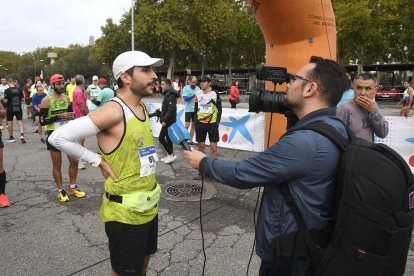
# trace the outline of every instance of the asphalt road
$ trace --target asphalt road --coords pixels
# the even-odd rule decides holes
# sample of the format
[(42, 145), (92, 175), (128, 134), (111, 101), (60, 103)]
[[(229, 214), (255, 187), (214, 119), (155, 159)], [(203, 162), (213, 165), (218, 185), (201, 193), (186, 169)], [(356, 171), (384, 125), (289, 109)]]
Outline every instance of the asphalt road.
[[(29, 121), (25, 120), (27, 144), (15, 143), (6, 143), (4, 150), (4, 161), (8, 179), (7, 190), (12, 206), (7, 208), (0, 209), (0, 275), (110, 275), (110, 268), (108, 246), (103, 224), (97, 217), (103, 192), (103, 178), (98, 170), (90, 166), (79, 172), (78, 181), (79, 187), (87, 193), (87, 197), (83, 199), (72, 198), (69, 203), (61, 203), (57, 200), (56, 191), (51, 173), (51, 162), (49, 154), (44, 145), (40, 143), (37, 136), (31, 133), (33, 129)], [(213, 182), (207, 182), (218, 191), (211, 199), (202, 201), (202, 218), (207, 260), (204, 275), (245, 275), (253, 244), (254, 234), (253, 216), (258, 190), (238, 190)], [(159, 249), (150, 263), (148, 275), (202, 275), (203, 256), (200, 227), (200, 208), (199, 201), (168, 200), (163, 196), (160, 202)], [(199, 181), (192, 181), (194, 171), (184, 162), (179, 149), (174, 148), (179, 157), (171, 166), (159, 162), (157, 166), (157, 178), (163, 189), (172, 183), (181, 183), (191, 185), (199, 185)], [(253, 153), (219, 148), (219, 158), (238, 160), (250, 157)], [(386, 115), (399, 114), (399, 108), (393, 103), (384, 103), (380, 105)], [(407, 264), (407, 275), (414, 275), (414, 248), (412, 243)], [(249, 275), (257, 275), (259, 264), (258, 258), (253, 254)], [(86, 139), (86, 146), (94, 151), (98, 150), (95, 139)], [(64, 181), (68, 183), (66, 171), (68, 163), (64, 158)], [(160, 157), (165, 156), (162, 148), (157, 144), (157, 151)], [(241, 103), (239, 107), (247, 107), (247, 103)], [(3, 130), (3, 139), (7, 136)], [(226, 101), (223, 106), (228, 107)]]

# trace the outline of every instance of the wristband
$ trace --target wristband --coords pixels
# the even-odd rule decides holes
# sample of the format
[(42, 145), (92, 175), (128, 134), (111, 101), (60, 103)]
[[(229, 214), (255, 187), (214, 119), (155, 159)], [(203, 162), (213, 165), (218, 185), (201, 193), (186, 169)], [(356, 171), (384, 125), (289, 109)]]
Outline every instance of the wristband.
[(91, 163), (92, 166), (98, 168), (102, 160), (102, 159), (98, 154), (97, 157), (95, 161)]

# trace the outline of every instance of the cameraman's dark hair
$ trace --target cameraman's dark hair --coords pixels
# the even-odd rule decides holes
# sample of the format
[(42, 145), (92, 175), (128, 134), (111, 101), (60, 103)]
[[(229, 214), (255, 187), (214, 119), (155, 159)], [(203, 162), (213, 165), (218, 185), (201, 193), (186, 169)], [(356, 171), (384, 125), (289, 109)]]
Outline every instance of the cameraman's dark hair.
[(320, 86), (321, 96), (323, 97), (330, 107), (336, 106), (342, 96), (343, 92), (349, 88), (349, 80), (346, 75), (346, 70), (344, 66), (335, 61), (316, 56), (312, 56), (310, 59), (310, 63), (315, 63), (316, 65), (314, 69), (310, 71), (308, 77), (316, 82)]
[(361, 78), (364, 80), (373, 80), (375, 84), (377, 83), (377, 79), (373, 74), (369, 73), (362, 73), (358, 75), (357, 75), (354, 80), (354, 81)]
[[(118, 89), (123, 88), (124, 86), (124, 84), (120, 77), (117, 80)], [(125, 73), (131, 76), (132, 76), (133, 72), (135, 67), (131, 67), (131, 68), (125, 71)]]

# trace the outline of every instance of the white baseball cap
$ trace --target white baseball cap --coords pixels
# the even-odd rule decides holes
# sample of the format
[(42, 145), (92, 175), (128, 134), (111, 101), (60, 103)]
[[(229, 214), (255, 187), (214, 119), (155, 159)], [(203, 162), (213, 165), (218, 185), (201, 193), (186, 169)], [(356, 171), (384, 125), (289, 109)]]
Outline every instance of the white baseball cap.
[(158, 67), (164, 65), (164, 60), (159, 58), (152, 58), (144, 52), (138, 51), (129, 51), (121, 54), (114, 60), (113, 67), (113, 72), (115, 79), (118, 79), (121, 74), (122, 73), (135, 66), (151, 66)]
[(94, 80), (92, 81), (98, 80), (98, 76), (94, 75), (96, 76), (93, 76), (92, 80)]

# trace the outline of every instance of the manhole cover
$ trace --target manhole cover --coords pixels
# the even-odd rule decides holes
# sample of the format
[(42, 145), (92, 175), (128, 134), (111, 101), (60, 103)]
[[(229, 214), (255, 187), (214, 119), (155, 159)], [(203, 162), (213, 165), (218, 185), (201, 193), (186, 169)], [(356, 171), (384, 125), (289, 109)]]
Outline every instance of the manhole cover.
[(162, 195), (165, 199), (173, 201), (197, 201), (200, 199), (200, 195), (202, 192), (202, 199), (210, 199), (218, 192), (212, 184), (205, 182), (203, 192), (199, 181), (172, 181), (163, 185), (163, 190)]

